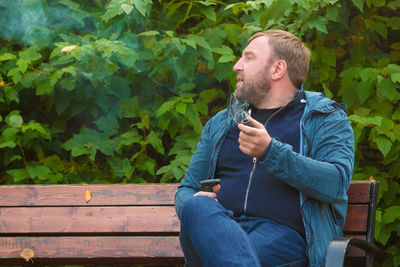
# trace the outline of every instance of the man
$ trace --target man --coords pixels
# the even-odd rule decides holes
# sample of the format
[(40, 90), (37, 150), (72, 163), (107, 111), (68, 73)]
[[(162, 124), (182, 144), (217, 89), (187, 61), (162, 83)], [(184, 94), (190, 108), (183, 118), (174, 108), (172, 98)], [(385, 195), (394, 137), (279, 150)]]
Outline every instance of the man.
[[(354, 156), (354, 141), (352, 129), (344, 110), (344, 106), (326, 98), (321, 93), (302, 91), (302, 85), (307, 75), (310, 52), (298, 38), (288, 32), (279, 30), (270, 30), (255, 34), (250, 38), (242, 56), (233, 69), (237, 74), (237, 82), (234, 97), (250, 105), (253, 127), (233, 122), (231, 107), (220, 112), (206, 123), (196, 151), (175, 196), (175, 206), (181, 222), (180, 238), (187, 264), (192, 266), (323, 266), (327, 247), (330, 240), (342, 234), (347, 206), (347, 190), (351, 180)], [(198, 191), (200, 180), (220, 178), (222, 183), (213, 187), (213, 192)]]

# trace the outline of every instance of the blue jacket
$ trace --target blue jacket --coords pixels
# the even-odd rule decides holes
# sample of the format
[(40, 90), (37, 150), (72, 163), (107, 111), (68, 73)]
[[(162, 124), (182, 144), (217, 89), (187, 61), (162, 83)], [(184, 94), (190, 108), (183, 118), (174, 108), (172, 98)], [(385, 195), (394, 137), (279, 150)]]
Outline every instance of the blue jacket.
[[(325, 97), (320, 93), (305, 91), (306, 105), (300, 124), (300, 153), (294, 152), (291, 146), (273, 138), (265, 158), (261, 163), (270, 173), (297, 189), (300, 193), (300, 205), (307, 243), (307, 255), (310, 267), (323, 266), (328, 245), (330, 240), (342, 235), (347, 207), (347, 192), (352, 176), (354, 157), (354, 138), (352, 129), (346, 114), (344, 105), (339, 104)], [(175, 196), (175, 207), (179, 218), (184, 202), (199, 190), (199, 181), (206, 179), (214, 178), (215, 171), (218, 155), (227, 132), (233, 123), (226, 108), (209, 120), (203, 129), (202, 135), (184, 178), (181, 183)]]

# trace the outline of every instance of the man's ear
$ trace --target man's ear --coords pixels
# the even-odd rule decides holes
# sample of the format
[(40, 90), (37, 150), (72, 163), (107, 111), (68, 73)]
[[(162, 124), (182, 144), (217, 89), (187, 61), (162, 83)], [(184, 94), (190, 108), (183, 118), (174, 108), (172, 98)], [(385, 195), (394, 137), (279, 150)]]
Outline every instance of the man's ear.
[(278, 80), (280, 79), (286, 74), (287, 70), (287, 65), (286, 61), (282, 60), (279, 60), (274, 63), (273, 62), (272, 69), (272, 74), (271, 78), (274, 80)]

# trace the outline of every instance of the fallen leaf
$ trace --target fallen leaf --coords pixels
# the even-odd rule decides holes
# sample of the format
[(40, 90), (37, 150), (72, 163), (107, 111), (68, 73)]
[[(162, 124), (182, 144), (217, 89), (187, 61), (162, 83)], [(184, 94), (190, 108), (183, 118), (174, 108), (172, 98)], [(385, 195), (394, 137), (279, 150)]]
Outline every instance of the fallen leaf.
[(34, 255), (34, 251), (28, 248), (27, 248), (23, 250), (20, 254), (21, 257), (27, 262), (28, 262), (32, 259)]
[(62, 52), (69, 52), (73, 50), (78, 46), (76, 45), (70, 45), (72, 46), (67, 46), (62, 48), (61, 51)]
[(91, 200), (92, 196), (91, 192), (88, 190), (85, 192), (85, 200), (87, 203)]

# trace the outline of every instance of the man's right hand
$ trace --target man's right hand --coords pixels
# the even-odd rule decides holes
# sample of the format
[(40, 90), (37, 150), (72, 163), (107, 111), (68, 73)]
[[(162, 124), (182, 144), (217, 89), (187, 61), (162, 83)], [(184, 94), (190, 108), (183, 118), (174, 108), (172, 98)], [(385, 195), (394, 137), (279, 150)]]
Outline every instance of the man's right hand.
[(220, 191), (221, 187), (221, 185), (219, 184), (213, 186), (213, 192), (210, 192), (200, 191), (194, 194), (194, 196), (207, 196), (212, 198), (217, 201), (218, 201), (216, 194)]

